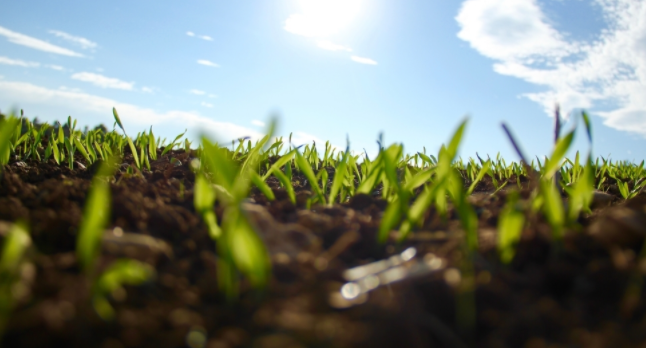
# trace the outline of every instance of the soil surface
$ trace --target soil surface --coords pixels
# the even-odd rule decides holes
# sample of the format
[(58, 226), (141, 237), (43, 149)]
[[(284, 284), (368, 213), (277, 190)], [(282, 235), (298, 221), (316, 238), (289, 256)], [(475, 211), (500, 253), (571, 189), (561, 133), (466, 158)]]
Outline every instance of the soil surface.
[[(125, 292), (111, 294), (110, 301), (117, 312), (114, 321), (102, 321), (90, 304), (87, 279), (81, 274), (75, 254), (75, 243), (95, 166), (68, 168), (51, 162), (11, 161), (0, 176), (0, 235), (4, 238), (10, 222), (27, 221), (34, 244), (22, 269), (18, 300), (2, 339), (3, 347), (206, 347), (211, 348), (256, 347), (262, 348), (335, 347), (646, 347), (646, 310), (643, 281), (646, 270), (646, 260), (639, 257), (646, 234), (646, 193), (624, 202), (612, 186), (607, 194), (597, 193), (593, 214), (580, 218), (581, 229), (568, 231), (560, 244), (551, 241), (551, 229), (541, 217), (533, 218), (525, 229), (514, 260), (508, 265), (500, 263), (496, 249), (497, 218), (507, 198), (506, 190), (495, 194), (491, 181), (480, 182), (470, 199), (479, 217), (479, 252), (467, 263), (463, 248), (463, 232), (453, 208), (443, 217), (433, 209), (426, 212), (425, 223), (402, 243), (396, 243), (396, 230), (386, 245), (376, 243), (376, 235), (386, 203), (377, 189), (373, 195), (356, 195), (343, 205), (305, 207), (311, 192), (307, 181), (296, 173), (293, 180), (298, 202), (294, 206), (276, 179), (268, 180), (277, 198), (270, 202), (254, 188), (245, 207), (271, 255), (273, 276), (265, 292), (254, 291), (243, 278), (239, 301), (230, 304), (218, 291), (216, 246), (193, 206), (194, 175), (188, 166), (192, 155), (176, 150), (152, 163), (152, 170), (127, 175), (128, 155), (111, 185), (112, 212), (103, 242), (100, 268), (104, 268), (117, 258), (129, 257), (151, 264), (156, 270), (156, 277), (142, 286), (125, 286)], [(354, 297), (341, 295), (350, 275), (345, 270), (387, 259), (380, 264), (393, 272), (370, 277), (372, 291)], [(527, 180), (523, 178), (521, 196), (528, 197)], [(367, 275), (371, 266), (353, 271)], [(215, 214), (221, 219), (222, 209), (216, 203)]]

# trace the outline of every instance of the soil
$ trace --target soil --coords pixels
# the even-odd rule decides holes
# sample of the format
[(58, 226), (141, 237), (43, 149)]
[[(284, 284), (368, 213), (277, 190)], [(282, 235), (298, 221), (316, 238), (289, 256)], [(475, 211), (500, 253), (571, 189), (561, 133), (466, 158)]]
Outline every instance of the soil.
[[(376, 243), (376, 233), (386, 204), (377, 189), (373, 195), (357, 195), (342, 205), (305, 207), (311, 191), (304, 177), (294, 174), (297, 203), (292, 204), (276, 179), (268, 180), (277, 200), (269, 201), (254, 188), (245, 207), (271, 254), (273, 276), (266, 291), (255, 290), (242, 278), (239, 301), (229, 302), (218, 291), (216, 246), (193, 206), (194, 175), (189, 167), (190, 154), (180, 150), (169, 153), (152, 163), (152, 170), (127, 175), (128, 155), (111, 185), (112, 212), (103, 242), (100, 268), (123, 256), (149, 263), (156, 269), (156, 277), (143, 285), (125, 287), (125, 293), (115, 293), (109, 298), (116, 311), (115, 321), (102, 321), (90, 304), (87, 279), (81, 274), (74, 250), (85, 201), (95, 166), (68, 168), (53, 162), (15, 161), (4, 167), (0, 180), (0, 234), (6, 234), (8, 222), (27, 221), (34, 244), (22, 269), (19, 297), (2, 339), (3, 347), (206, 347), (210, 348), (257, 347), (535, 347), (646, 347), (645, 259), (639, 257), (646, 234), (646, 194), (627, 201), (621, 200), (615, 188), (609, 186), (608, 195), (599, 193), (592, 214), (580, 217), (581, 228), (567, 231), (561, 243), (552, 241), (550, 226), (539, 217), (532, 219), (523, 234), (514, 259), (509, 265), (500, 263), (496, 249), (497, 218), (508, 194), (504, 190), (495, 194), (491, 181), (480, 182), (470, 199), (479, 217), (479, 250), (468, 263), (463, 248), (463, 232), (452, 206), (444, 217), (432, 209), (426, 212), (425, 223), (400, 244), (395, 230), (386, 245)], [(346, 270), (398, 255), (413, 246), (417, 254), (396, 268), (401, 276), (351, 300), (339, 293), (347, 278)], [(529, 197), (527, 178), (521, 178), (521, 196)], [(222, 208), (216, 205), (215, 213), (221, 220)], [(513, 179), (508, 186), (517, 187)]]

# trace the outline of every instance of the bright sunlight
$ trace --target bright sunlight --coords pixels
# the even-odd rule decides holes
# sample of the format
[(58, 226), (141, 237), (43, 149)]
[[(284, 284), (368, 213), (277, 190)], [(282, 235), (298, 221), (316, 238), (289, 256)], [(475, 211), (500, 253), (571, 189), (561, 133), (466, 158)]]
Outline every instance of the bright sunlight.
[(354, 19), (361, 9), (361, 0), (298, 0), (301, 9), (301, 13), (292, 14), (286, 21), (284, 29), (292, 33), (308, 37), (326, 37), (336, 34), (350, 23)]

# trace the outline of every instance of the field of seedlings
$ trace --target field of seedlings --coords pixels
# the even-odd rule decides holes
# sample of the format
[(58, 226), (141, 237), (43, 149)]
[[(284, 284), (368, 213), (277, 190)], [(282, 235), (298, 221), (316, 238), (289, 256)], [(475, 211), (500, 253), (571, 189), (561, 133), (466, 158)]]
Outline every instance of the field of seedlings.
[(457, 155), (467, 120), (459, 124), (439, 153), (404, 153), (402, 144), (379, 144), (380, 150), (376, 157), (339, 150), (326, 143), (324, 153), (313, 144), (291, 144), (291, 138), (274, 137), (275, 120), (262, 139), (220, 144), (206, 137), (194, 145), (182, 133), (170, 141), (154, 136), (152, 128), (136, 134), (127, 133), (113, 108), (115, 126), (81, 130), (70, 116), (65, 123), (43, 124), (15, 115), (0, 115), (0, 343), (5, 347), (124, 347), (257, 348), (338, 347), (640, 347), (646, 346), (646, 171), (642, 163), (618, 162), (588, 153), (565, 158), (576, 134), (594, 141), (587, 114), (578, 115), (573, 130), (562, 131), (557, 111), (553, 150), (548, 158), (527, 158), (509, 128), (502, 126), (518, 155), (518, 162), (478, 155), (465, 161)]

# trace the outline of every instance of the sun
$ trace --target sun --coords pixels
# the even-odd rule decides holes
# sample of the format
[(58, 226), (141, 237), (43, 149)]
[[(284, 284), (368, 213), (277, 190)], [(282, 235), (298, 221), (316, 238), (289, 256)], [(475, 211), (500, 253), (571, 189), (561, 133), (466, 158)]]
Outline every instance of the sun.
[(354, 20), (361, 10), (361, 0), (298, 0), (301, 9), (301, 13), (292, 14), (286, 21), (284, 29), (295, 34), (310, 37), (325, 38), (338, 33)]

